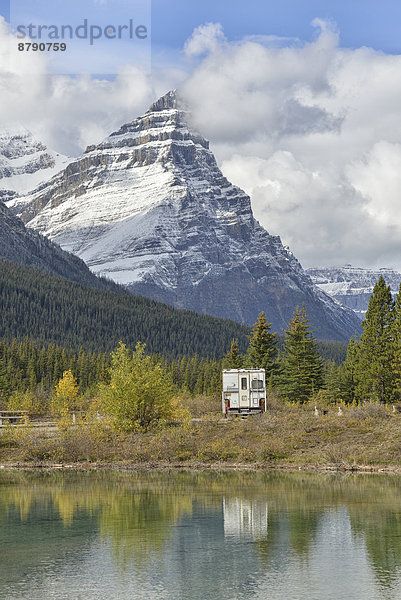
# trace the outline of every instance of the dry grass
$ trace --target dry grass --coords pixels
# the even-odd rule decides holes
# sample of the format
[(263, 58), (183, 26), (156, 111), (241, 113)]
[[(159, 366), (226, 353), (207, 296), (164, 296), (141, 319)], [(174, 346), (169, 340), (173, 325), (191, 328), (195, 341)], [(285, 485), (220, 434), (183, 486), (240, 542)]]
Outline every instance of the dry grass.
[(244, 420), (239, 418), (223, 419), (216, 408), (216, 400), (199, 399), (191, 401), (190, 407), (195, 418), (189, 427), (173, 426), (160, 431), (122, 435), (114, 433), (103, 424), (83, 425), (59, 431), (52, 435), (41, 433), (34, 429), (2, 430), (0, 436), (0, 460), (88, 462), (120, 461), (134, 463), (209, 463), (276, 465), (280, 464), (334, 466), (338, 468), (350, 468), (363, 465), (401, 465), (401, 414), (392, 414), (391, 410), (383, 406), (371, 403), (358, 407), (344, 407), (342, 416), (338, 416), (336, 407), (329, 409), (328, 414), (316, 417), (314, 413), (314, 403), (302, 406), (288, 405), (278, 398), (270, 398), (268, 412), (261, 416), (253, 416)]

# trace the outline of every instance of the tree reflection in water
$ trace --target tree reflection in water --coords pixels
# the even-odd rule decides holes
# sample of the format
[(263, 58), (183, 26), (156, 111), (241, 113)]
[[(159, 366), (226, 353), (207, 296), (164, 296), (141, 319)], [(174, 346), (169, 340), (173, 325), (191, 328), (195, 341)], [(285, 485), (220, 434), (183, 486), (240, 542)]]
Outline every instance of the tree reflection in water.
[(266, 569), (286, 553), (290, 553), (299, 560), (308, 562), (311, 551), (330, 511), (345, 511), (355, 540), (363, 543), (377, 579), (382, 586), (390, 586), (400, 573), (401, 561), (401, 478), (397, 476), (373, 475), (324, 475), (289, 473), (232, 472), (124, 473), (91, 472), (87, 473), (57, 472), (38, 474), (31, 472), (12, 472), (0, 474), (0, 532), (10, 519), (26, 522), (33, 518), (38, 507), (46, 507), (57, 515), (65, 528), (72, 527), (74, 520), (84, 515), (92, 520), (99, 536), (111, 542), (117, 563), (123, 568), (132, 563), (139, 569), (146, 568), (151, 556), (160, 556), (167, 544), (186, 545), (175, 525), (190, 521), (194, 512), (212, 515), (216, 536), (222, 536), (227, 544), (239, 540), (250, 540), (261, 569)]

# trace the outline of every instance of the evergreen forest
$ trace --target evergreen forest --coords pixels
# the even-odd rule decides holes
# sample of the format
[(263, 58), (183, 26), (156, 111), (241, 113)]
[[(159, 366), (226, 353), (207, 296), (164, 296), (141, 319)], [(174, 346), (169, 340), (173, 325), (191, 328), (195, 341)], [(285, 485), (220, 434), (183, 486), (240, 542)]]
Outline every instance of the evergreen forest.
[(371, 401), (387, 404), (401, 402), (401, 294), (394, 301), (389, 287), (381, 276), (374, 289), (365, 318), (361, 337), (351, 339), (347, 349), (342, 343), (315, 340), (304, 307), (296, 307), (292, 318), (282, 337), (273, 332), (267, 316), (262, 311), (252, 329), (234, 322), (176, 309), (142, 297), (93, 289), (56, 277), (45, 277), (32, 268), (22, 267), (0, 260), (0, 304), (1, 308), (0, 353), (0, 401), (3, 408), (17, 405), (13, 396), (27, 394), (44, 408), (67, 372), (71, 374), (80, 396), (95, 396), (99, 387), (110, 383), (112, 361), (119, 343), (132, 350), (139, 344), (153, 368), (158, 365), (176, 390), (186, 394), (213, 397), (217, 400), (221, 391), (221, 372), (223, 368), (265, 368), (269, 391), (292, 403), (316, 402), (354, 404)]

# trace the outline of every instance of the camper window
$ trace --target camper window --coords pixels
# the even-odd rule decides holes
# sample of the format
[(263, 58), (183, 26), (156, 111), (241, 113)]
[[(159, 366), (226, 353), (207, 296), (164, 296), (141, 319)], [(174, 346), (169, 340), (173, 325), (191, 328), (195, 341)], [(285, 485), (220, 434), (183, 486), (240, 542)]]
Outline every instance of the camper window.
[(263, 389), (263, 381), (261, 380), (252, 380), (252, 389), (259, 390)]
[(247, 378), (243, 377), (242, 379), (241, 377), (241, 388), (242, 390), (246, 390), (247, 388)]

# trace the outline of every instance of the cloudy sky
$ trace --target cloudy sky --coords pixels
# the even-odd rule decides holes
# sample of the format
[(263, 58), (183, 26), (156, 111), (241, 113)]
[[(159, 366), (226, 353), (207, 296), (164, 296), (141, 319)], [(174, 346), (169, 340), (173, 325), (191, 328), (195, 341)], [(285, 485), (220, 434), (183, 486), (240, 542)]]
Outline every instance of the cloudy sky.
[[(115, 74), (95, 77), (83, 54), (78, 76), (59, 73), (45, 55), (14, 52), (16, 40), (9, 32), (9, 6), (0, 0), (0, 13), (5, 18), (0, 23), (0, 129), (21, 123), (60, 153), (77, 155), (89, 144), (96, 143), (120, 125), (142, 113), (155, 98), (174, 87), (180, 88), (192, 107), (194, 124), (209, 140), (224, 174), (250, 194), (255, 215), (271, 234), (278, 234), (305, 266), (350, 264), (362, 266), (401, 268), (401, 3), (397, 0), (283, 0), (279, 3), (268, 0), (153, 0), (151, 25), (152, 63), (149, 69), (126, 44), (113, 42), (112, 53), (103, 45), (98, 45), (97, 56), (107, 62), (113, 54)], [(115, 24), (128, 15), (115, 9), (125, 0), (85, 0), (92, 9), (84, 15), (95, 22), (98, 10), (109, 10)], [(137, 0), (129, 0), (130, 8)]]

